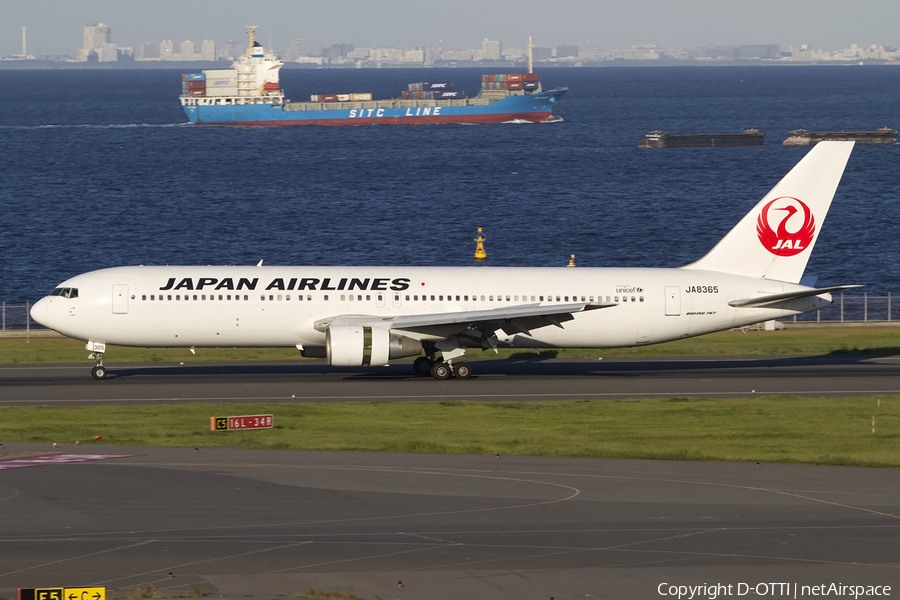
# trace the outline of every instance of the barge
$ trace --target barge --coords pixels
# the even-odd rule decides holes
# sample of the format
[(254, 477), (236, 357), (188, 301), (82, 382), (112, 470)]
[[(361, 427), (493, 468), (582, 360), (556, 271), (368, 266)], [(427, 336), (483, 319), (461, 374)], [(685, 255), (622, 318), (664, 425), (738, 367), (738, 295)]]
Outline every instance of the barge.
[(544, 91), (536, 73), (483, 74), (480, 92), (472, 98), (448, 82), (418, 82), (410, 84), (400, 97), (383, 100), (372, 99), (372, 93), (347, 93), (313, 94), (308, 102), (292, 102), (285, 97), (279, 81), (279, 71), (283, 64), (273, 52), (262, 47), (254, 38), (255, 27), (247, 27), (250, 40), (246, 54), (235, 61), (230, 69), (183, 74), (181, 104), (189, 120), (197, 124), (265, 125), (344, 125), (458, 123), (464, 124), (518, 122), (544, 123), (562, 120), (552, 113), (555, 104), (568, 88), (560, 88)]
[(654, 131), (644, 135), (638, 143), (638, 148), (696, 148), (762, 146), (764, 135), (761, 131), (754, 129), (747, 129), (741, 133), (705, 134), (667, 134), (660, 131)]
[(881, 128), (874, 131), (850, 131), (828, 132), (811, 132), (803, 129), (791, 131), (783, 143), (784, 146), (807, 146), (814, 145), (821, 141), (853, 141), (857, 144), (870, 145), (888, 145), (897, 143), (897, 131), (889, 128)]

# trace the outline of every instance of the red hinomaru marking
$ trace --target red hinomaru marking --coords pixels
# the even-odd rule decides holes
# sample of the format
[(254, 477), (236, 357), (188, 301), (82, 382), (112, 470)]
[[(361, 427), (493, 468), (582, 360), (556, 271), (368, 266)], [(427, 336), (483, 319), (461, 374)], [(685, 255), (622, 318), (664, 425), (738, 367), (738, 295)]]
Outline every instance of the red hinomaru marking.
[[(757, 232), (760, 242), (768, 251), (777, 256), (787, 257), (796, 255), (808, 248), (815, 235), (815, 220), (809, 207), (801, 201), (792, 197), (779, 197), (771, 201), (764, 206), (757, 221)], [(781, 219), (775, 231), (769, 224), (769, 210), (775, 203), (780, 201), (785, 205), (772, 209), (787, 212)], [(788, 232), (787, 227), (788, 220), (802, 210), (803, 214), (803, 224), (794, 232)]]

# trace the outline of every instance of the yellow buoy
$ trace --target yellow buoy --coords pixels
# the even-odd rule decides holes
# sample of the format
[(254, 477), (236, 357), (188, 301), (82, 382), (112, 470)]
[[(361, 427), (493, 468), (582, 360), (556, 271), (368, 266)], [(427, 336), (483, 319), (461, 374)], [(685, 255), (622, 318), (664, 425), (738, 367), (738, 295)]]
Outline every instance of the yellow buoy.
[(482, 228), (478, 227), (478, 237), (473, 241), (476, 241), (476, 248), (474, 256), (476, 260), (482, 260), (486, 259), (486, 252), (483, 244), (486, 239), (482, 235)]
[(573, 254), (571, 255), (570, 256), (570, 260), (568, 264), (567, 263), (567, 267), (575, 267), (575, 255)]

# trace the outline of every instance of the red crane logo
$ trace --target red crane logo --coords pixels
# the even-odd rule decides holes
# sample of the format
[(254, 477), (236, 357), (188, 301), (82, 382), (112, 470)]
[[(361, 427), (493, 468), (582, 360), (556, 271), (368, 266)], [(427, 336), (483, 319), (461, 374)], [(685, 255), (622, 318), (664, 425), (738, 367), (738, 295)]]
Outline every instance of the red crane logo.
[[(777, 256), (787, 257), (796, 255), (808, 248), (815, 235), (815, 220), (809, 207), (801, 201), (792, 197), (779, 197), (766, 204), (761, 211), (757, 224), (757, 232), (760, 242), (768, 251)], [(788, 212), (781, 219), (774, 231), (769, 221), (769, 209)], [(796, 213), (802, 212), (802, 224), (793, 231), (788, 231), (788, 225)], [(799, 220), (799, 216), (792, 223), (795, 228)], [(776, 202), (781, 205), (772, 208)]]

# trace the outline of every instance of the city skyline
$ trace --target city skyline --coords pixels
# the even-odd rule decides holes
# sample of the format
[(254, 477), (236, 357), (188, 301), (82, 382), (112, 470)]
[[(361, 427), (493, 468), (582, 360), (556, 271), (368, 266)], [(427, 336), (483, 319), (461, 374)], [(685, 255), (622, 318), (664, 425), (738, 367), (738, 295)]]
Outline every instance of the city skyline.
[(445, 49), (479, 48), (483, 39), (499, 40), (504, 46), (524, 46), (530, 33), (538, 46), (553, 47), (570, 44), (584, 47), (591, 43), (603, 49), (647, 44), (676, 48), (761, 44), (779, 44), (783, 49), (804, 44), (832, 51), (855, 44), (865, 47), (871, 45), (900, 46), (900, 34), (893, 25), (900, 20), (900, 4), (894, 0), (861, 0), (853, 4), (836, 0), (759, 0), (751, 4), (728, 0), (646, 0), (639, 4), (615, 0), (561, 0), (551, 3), (528, 0), (494, 0), (490, 3), (462, 0), (436, 7), (411, 0), (385, 0), (378, 3), (350, 1), (339, 6), (295, 0), (273, 0), (263, 5), (227, 0), (200, 0), (187, 4), (161, 0), (151, 4), (125, 3), (108, 0), (84, 0), (75, 4), (61, 0), (38, 0), (28, 3), (9, 3), (0, 10), (0, 56), (21, 53), (23, 25), (27, 27), (27, 51), (35, 55), (73, 55), (82, 44), (82, 28), (89, 23), (107, 23), (113, 30), (113, 42), (119, 46), (136, 48), (143, 43), (170, 40), (242, 40), (245, 24), (257, 25), (262, 43), (285, 49), (297, 38), (304, 38), (311, 52), (334, 44), (351, 43), (359, 47), (435, 47), (441, 38)]

